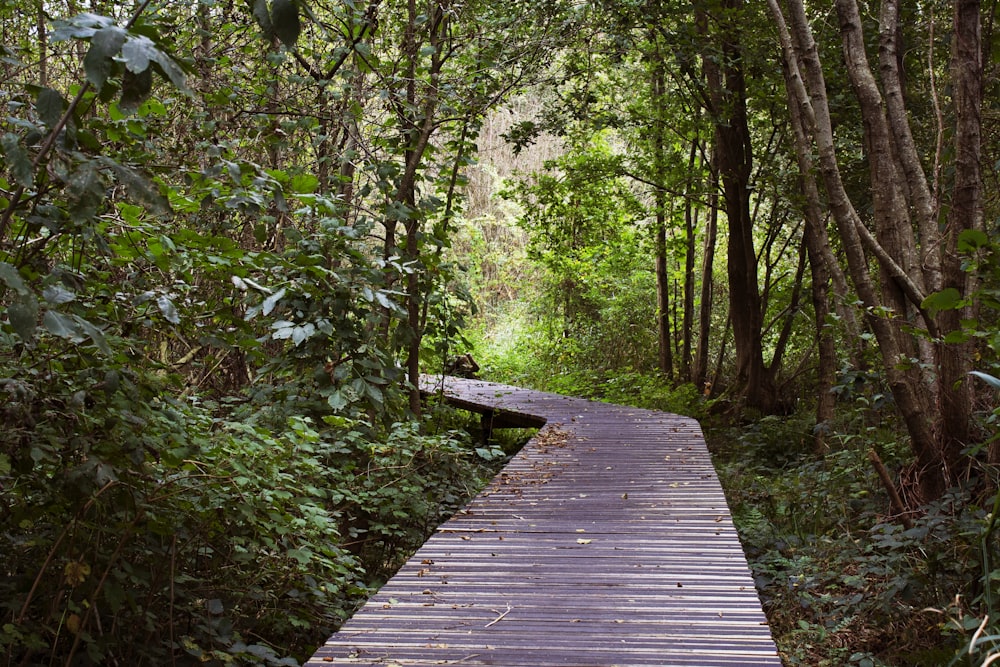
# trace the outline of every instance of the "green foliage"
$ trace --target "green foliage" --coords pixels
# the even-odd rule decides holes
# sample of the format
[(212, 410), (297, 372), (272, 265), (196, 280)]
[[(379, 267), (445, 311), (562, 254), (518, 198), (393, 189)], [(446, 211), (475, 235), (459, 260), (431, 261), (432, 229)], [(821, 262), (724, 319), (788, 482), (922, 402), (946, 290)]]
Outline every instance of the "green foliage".
[(81, 654), (91, 663), (163, 664), (179, 653), (201, 659), (288, 665), (305, 655), (380, 581), (484, 480), (471, 448), (450, 434), (420, 435), (415, 424), (396, 424), (384, 432), (362, 422), (330, 416), (321, 424), (294, 415), (281, 425), (262, 416), (232, 420), (165, 397), (162, 379), (92, 363), (75, 369), (68, 358), (59, 360), (59, 374), (5, 366), (3, 415), (6, 426), (0, 446), (0, 515), (4, 520), (0, 547), (6, 555), (0, 593), (8, 620), (0, 639), (4, 665)]

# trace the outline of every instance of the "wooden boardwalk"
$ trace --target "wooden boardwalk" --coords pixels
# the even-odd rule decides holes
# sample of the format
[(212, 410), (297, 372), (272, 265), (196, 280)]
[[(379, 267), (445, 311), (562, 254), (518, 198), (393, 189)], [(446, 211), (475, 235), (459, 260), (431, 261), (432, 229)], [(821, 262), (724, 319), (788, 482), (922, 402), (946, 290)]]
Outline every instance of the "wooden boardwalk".
[(547, 425), (465, 509), (444, 524), (367, 604), (318, 650), (307, 665), (488, 665), (508, 667), (573, 666), (577, 667), (781, 665), (718, 479), (697, 422), (680, 416), (582, 400), (478, 381), (447, 378), (445, 392), (456, 403), (513, 423), (534, 419)]

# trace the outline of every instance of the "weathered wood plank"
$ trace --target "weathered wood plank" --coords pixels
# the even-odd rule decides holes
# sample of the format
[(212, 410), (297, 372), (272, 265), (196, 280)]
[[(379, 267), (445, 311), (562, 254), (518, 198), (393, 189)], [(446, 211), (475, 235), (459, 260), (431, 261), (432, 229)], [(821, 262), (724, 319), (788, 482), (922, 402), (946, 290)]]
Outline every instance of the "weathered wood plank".
[(683, 665), (718, 666), (781, 665), (726, 503), (697, 422), (680, 416), (581, 400), (477, 381), (447, 379), (447, 399), (466, 409), (508, 415), (524, 424), (547, 424), (470, 505), (446, 523), (367, 604), (318, 650), (307, 665), (499, 665), (509, 667)]

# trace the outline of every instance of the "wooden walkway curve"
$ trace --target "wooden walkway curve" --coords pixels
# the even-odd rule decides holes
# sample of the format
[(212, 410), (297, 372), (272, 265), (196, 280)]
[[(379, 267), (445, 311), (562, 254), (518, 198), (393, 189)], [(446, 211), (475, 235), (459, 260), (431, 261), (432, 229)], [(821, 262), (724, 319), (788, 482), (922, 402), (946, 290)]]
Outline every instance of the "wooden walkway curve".
[(474, 380), (447, 379), (443, 390), (451, 402), (510, 422), (545, 421), (546, 426), (465, 509), (444, 524), (376, 595), (315, 653), (307, 665), (452, 665), (620, 667), (645, 665), (776, 666), (781, 665), (718, 479), (697, 422), (681, 416), (582, 400)]

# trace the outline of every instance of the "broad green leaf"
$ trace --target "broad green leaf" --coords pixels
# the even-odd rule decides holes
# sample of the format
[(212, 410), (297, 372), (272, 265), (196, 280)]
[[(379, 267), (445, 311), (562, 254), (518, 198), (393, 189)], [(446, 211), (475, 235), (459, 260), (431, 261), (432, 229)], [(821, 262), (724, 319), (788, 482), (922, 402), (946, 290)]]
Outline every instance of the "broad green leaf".
[(25, 297), (11, 304), (8, 308), (8, 318), (12, 328), (25, 343), (30, 342), (34, 340), (37, 325), (38, 307), (37, 300), (30, 294)]
[(959, 344), (964, 343), (971, 339), (972, 335), (968, 332), (963, 330), (954, 330), (945, 335), (943, 342), (947, 344)]
[(43, 317), (42, 323), (45, 329), (53, 335), (79, 342), (84, 339), (79, 326), (73, 318), (53, 310), (48, 310)]
[(108, 17), (90, 13), (83, 13), (66, 20), (55, 22), (51, 40), (55, 42), (71, 39), (90, 39), (97, 30), (114, 25), (114, 20)]
[(328, 397), (327, 401), (331, 408), (336, 411), (343, 410), (349, 403), (342, 393), (338, 391), (333, 393)]
[(922, 308), (935, 312), (951, 310), (959, 306), (961, 301), (961, 296), (958, 290), (954, 288), (948, 288), (931, 294), (925, 298), (921, 305)]
[(179, 314), (175, 305), (171, 299), (166, 295), (160, 294), (157, 299), (157, 305), (164, 318), (172, 324), (180, 324), (180, 319)]
[(285, 287), (280, 289), (265, 299), (262, 306), (262, 311), (265, 316), (269, 315), (286, 293)]
[(989, 245), (989, 239), (986, 233), (980, 230), (973, 229), (963, 231), (959, 235), (957, 244), (957, 248), (960, 252), (967, 253), (974, 252)]
[(44, 123), (50, 128), (55, 127), (61, 118), (67, 106), (67, 102), (59, 92), (50, 88), (42, 88), (38, 95), (36, 103), (36, 109), (39, 116)]
[(148, 69), (137, 74), (126, 69), (122, 78), (120, 105), (122, 111), (135, 112), (143, 102), (147, 100), (152, 90), (152, 70)]
[(21, 146), (17, 135), (10, 133), (4, 135), (0, 141), (13, 178), (19, 185), (30, 189), (33, 185), (33, 170), (31, 160), (26, 152)]
[(152, 53), (157, 50), (154, 42), (145, 36), (132, 36), (123, 46), (121, 54), (126, 66), (127, 70), (136, 73), (146, 71), (150, 65)]
[(91, 45), (84, 59), (83, 64), (87, 79), (98, 92), (102, 89), (110, 74), (114, 63), (113, 59), (120, 51), (127, 38), (126, 31), (116, 26), (110, 26), (96, 31), (91, 39)]
[(80, 164), (67, 181), (68, 189), (72, 202), (70, 213), (76, 222), (86, 222), (93, 218), (106, 193), (104, 183), (98, 170), (93, 162), (87, 161)]
[(273, 0), (271, 7), (271, 22), (273, 26), (274, 33), (285, 46), (290, 48), (294, 46), (301, 32), (301, 23), (297, 4), (292, 0)]
[(105, 354), (110, 356), (112, 352), (102, 331), (87, 320), (78, 316), (74, 316), (74, 319), (83, 331), (92, 341), (97, 348)]
[(311, 323), (307, 323), (293, 329), (291, 338), (295, 346), (299, 345), (310, 338), (315, 334), (316, 330), (315, 326)]
[(30, 291), (18, 271), (15, 267), (5, 262), (0, 262), (0, 279), (11, 289), (15, 291), (18, 295), (23, 296), (27, 295)]
[(274, 39), (274, 29), (271, 20), (267, 0), (252, 0), (252, 12), (253, 16), (261, 28), (265, 40), (269, 42)]
[(147, 37), (140, 35), (131, 35), (122, 48), (121, 53), (127, 70), (135, 74), (139, 74), (149, 69), (151, 63), (156, 63), (160, 71), (175, 87), (186, 93), (190, 92), (186, 83), (186, 78), (183, 71), (171, 57), (159, 49), (153, 41)]
[(12, 470), (10, 458), (5, 454), (0, 454), (0, 475), (8, 475)]
[(59, 305), (71, 302), (76, 298), (76, 294), (57, 284), (44, 288), (43, 296), (48, 303), (55, 305)]

